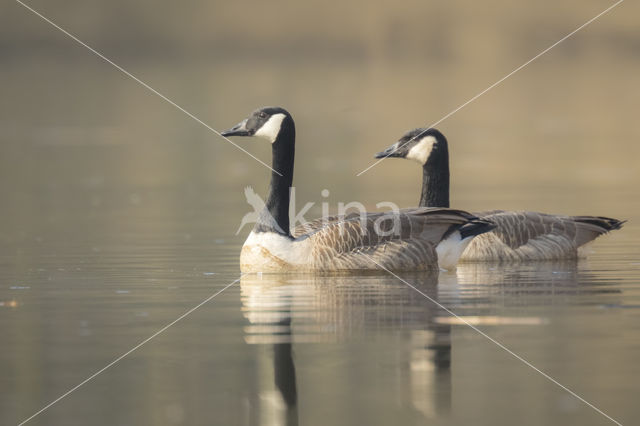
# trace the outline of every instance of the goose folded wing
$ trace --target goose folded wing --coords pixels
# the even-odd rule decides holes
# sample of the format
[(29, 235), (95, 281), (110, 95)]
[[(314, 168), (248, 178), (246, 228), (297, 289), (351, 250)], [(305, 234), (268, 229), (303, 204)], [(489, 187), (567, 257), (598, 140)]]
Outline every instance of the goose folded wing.
[(475, 219), (471, 214), (458, 210), (439, 208), (402, 209), (399, 213), (389, 212), (358, 214), (328, 217), (295, 227), (294, 236), (299, 240), (310, 238), (313, 244), (313, 256), (320, 270), (326, 264), (338, 269), (355, 269), (369, 265), (373, 262), (387, 269), (427, 269), (435, 267), (438, 263), (435, 248), (440, 241), (450, 233)]
[(615, 219), (590, 216), (573, 216), (553, 215), (535, 212), (489, 211), (476, 214), (482, 218), (490, 220), (497, 225), (493, 233), (509, 247), (516, 249), (529, 243), (533, 240), (552, 236), (557, 242), (561, 240), (572, 247), (576, 248), (611, 230), (619, 228), (624, 223)]

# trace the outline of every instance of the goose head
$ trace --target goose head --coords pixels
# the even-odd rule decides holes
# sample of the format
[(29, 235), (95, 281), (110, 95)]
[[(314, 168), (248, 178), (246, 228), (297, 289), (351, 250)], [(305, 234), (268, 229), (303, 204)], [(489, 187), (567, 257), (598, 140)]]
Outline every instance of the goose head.
[(286, 131), (293, 129), (293, 121), (291, 116), (285, 109), (278, 107), (263, 107), (252, 112), (249, 116), (239, 123), (231, 128), (222, 132), (221, 135), (226, 137), (233, 136), (258, 137), (266, 140), (273, 144), (282, 139), (281, 137)]
[(394, 144), (390, 146), (385, 150), (375, 155), (376, 158), (396, 157), (415, 161), (421, 165), (423, 170), (422, 188), (419, 205), (423, 207), (449, 207), (449, 193), (450, 183), (448, 157), (448, 146), (447, 141), (443, 134), (434, 128), (417, 128), (406, 133)]
[(395, 143), (383, 151), (376, 154), (375, 158), (383, 158), (392, 157), (409, 159), (417, 162), (424, 167), (431, 158), (436, 157), (436, 154), (445, 154), (448, 158), (448, 152), (447, 141), (443, 134), (436, 129), (432, 128), (416, 128), (406, 133)]

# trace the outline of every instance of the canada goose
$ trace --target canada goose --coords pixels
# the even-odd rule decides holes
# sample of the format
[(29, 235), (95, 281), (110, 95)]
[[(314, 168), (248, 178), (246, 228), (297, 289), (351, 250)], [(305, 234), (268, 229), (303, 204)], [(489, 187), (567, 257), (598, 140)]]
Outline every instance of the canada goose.
[(291, 235), (288, 215), (293, 174), (295, 143), (295, 126), (291, 115), (284, 109), (277, 107), (265, 107), (257, 110), (231, 129), (222, 132), (222, 136), (251, 136), (263, 138), (270, 142), (272, 147), (272, 170), (269, 194), (263, 210), (241, 250), (240, 263), (242, 272), (330, 271), (347, 270), (374, 270), (380, 267), (393, 270), (416, 270), (440, 267), (447, 269), (454, 267), (462, 251), (473, 237), (492, 228), (492, 224), (459, 210), (418, 208), (405, 210), (398, 213), (367, 213), (322, 218), (309, 224), (305, 232), (297, 231), (295, 237)]
[[(606, 217), (553, 215), (527, 211), (509, 211), (495, 210), (475, 213), (478, 217), (489, 220), (497, 225), (495, 229), (476, 238), (470, 243), (462, 255), (460, 260), (547, 260), (576, 258), (580, 247), (601, 235), (620, 228), (624, 222)], [(442, 133), (435, 129), (418, 128), (407, 132), (397, 142), (375, 156), (377, 158), (395, 157), (414, 160), (423, 166), (423, 181), (420, 200), (420, 207), (449, 207), (449, 168), (447, 140)]]

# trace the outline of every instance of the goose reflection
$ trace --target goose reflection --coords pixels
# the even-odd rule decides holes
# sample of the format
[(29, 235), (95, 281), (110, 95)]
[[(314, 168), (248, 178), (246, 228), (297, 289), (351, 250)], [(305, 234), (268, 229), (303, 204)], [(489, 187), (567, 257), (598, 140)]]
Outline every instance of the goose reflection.
[[(289, 276), (244, 276), (241, 281), (242, 312), (248, 322), (244, 338), (248, 344), (263, 345), (258, 351), (263, 370), (259, 374), (264, 378), (272, 375), (273, 379), (259, 381), (257, 404), (259, 424), (270, 425), (298, 425), (298, 395), (319, 391), (315, 382), (312, 390), (296, 381), (296, 364), (301, 364), (306, 368), (308, 356), (296, 359), (295, 347), (302, 351), (303, 345), (329, 344), (334, 342), (357, 345), (374, 340), (380, 336), (391, 336), (395, 346), (383, 348), (394, 352), (397, 361), (392, 369), (380, 374), (391, 374), (380, 379), (384, 386), (385, 399), (397, 402), (405, 411), (408, 407), (414, 416), (421, 418), (433, 418), (449, 414), (451, 407), (451, 325), (438, 323), (435, 319), (440, 315), (446, 315), (437, 305), (393, 277), (377, 275), (357, 276)], [(336, 374), (336, 370), (348, 365), (341, 377), (372, 375), (364, 360), (341, 360), (323, 359), (322, 363), (330, 374)], [(438, 299), (437, 281), (438, 273), (403, 274), (405, 279), (434, 301)], [(322, 389), (321, 392), (338, 392), (352, 408), (357, 408), (360, 383), (335, 382), (334, 389)], [(312, 368), (318, 368), (316, 358)]]
[(497, 293), (504, 296), (509, 296), (521, 306), (550, 305), (558, 303), (565, 304), (566, 300), (553, 297), (559, 294), (570, 295), (599, 295), (621, 293), (612, 286), (611, 280), (605, 278), (595, 270), (590, 268), (588, 259), (543, 262), (533, 262), (526, 264), (482, 263), (463, 263), (459, 264), (454, 277), (444, 285), (440, 285), (440, 295), (445, 304), (454, 302), (449, 298), (454, 298), (463, 303), (494, 297)]
[[(298, 424), (297, 395), (296, 375), (292, 347), (292, 330), (291, 297), (287, 288), (276, 285), (269, 281), (263, 292), (259, 289), (262, 281), (243, 277), (241, 281), (242, 307), (245, 316), (249, 321), (250, 325), (245, 328), (245, 340), (251, 344), (263, 344), (265, 347), (258, 351), (259, 356), (258, 365), (258, 413), (257, 420), (250, 424), (294, 426)], [(273, 376), (271, 380), (266, 378)], [(271, 351), (265, 350), (270, 347)]]

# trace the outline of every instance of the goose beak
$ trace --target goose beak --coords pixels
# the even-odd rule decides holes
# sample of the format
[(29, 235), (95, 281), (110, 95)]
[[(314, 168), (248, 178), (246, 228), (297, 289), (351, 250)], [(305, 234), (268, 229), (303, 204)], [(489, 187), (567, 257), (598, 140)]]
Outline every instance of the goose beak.
[(220, 133), (223, 137), (236, 136), (252, 136), (252, 133), (246, 128), (247, 120), (246, 119), (231, 128)]
[(403, 155), (399, 152), (398, 147), (399, 147), (399, 143), (395, 143), (383, 151), (379, 152), (380, 153), (375, 154), (374, 158), (381, 159), (381, 158), (394, 157), (402, 157)]

